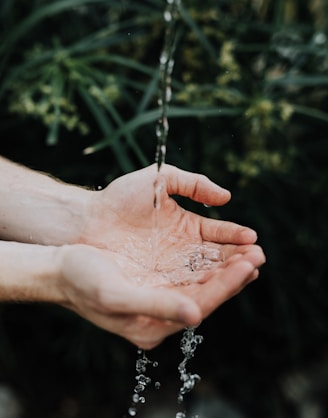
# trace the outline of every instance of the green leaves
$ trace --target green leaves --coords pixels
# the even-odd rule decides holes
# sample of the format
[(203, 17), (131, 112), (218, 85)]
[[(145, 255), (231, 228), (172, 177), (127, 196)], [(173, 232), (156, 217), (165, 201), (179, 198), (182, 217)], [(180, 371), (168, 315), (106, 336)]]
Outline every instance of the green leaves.
[[(21, 14), (4, 15), (10, 12), (10, 7), (3, 7), (3, 42), (0, 48), (0, 64), (3, 74), (0, 85), (0, 98), (10, 111), (22, 118), (36, 118), (49, 128), (46, 140), (49, 145), (56, 145), (63, 132), (74, 132), (89, 139), (85, 151), (85, 155), (109, 148), (124, 173), (152, 161), (155, 144), (155, 125), (158, 118), (158, 61), (163, 42), (164, 27), (162, 2), (158, 0), (143, 2), (95, 0), (56, 0), (49, 2), (36, 1), (34, 7)], [(222, 123), (231, 117), (241, 128), (239, 134), (241, 146), (236, 149), (231, 142), (227, 142), (227, 169), (234, 160), (233, 172), (237, 172), (240, 160), (240, 174), (244, 176), (242, 160), (254, 161), (254, 155), (267, 155), (262, 160), (272, 160), (283, 148), (289, 156), (294, 145), (290, 139), (280, 134), (299, 115), (306, 115), (310, 119), (327, 122), (327, 115), (314, 95), (309, 103), (306, 99), (309, 90), (320, 86), (325, 92), (328, 82), (325, 69), (328, 58), (326, 38), (307, 22), (296, 21), (297, 10), (288, 9), (283, 1), (276, 2), (270, 7), (252, 2), (252, 8), (245, 2), (236, 7), (229, 2), (207, 0), (203, 5), (193, 1), (182, 3), (175, 67), (172, 84), (173, 90), (172, 103), (169, 108), (169, 118), (197, 121), (201, 138), (208, 138), (206, 119), (223, 135), (230, 135)], [(185, 123), (184, 128), (186, 136), (194, 134)], [(260, 144), (261, 154), (254, 153), (254, 144)], [(141, 136), (147, 126), (148, 140)], [(270, 139), (279, 132), (279, 141)], [(261, 164), (261, 157), (257, 157), (257, 164)], [(67, 21), (73, 22), (68, 29)], [(21, 0), (16, 0), (17, 8)]]
[[(109, 135), (103, 140), (85, 149), (85, 154), (93, 153), (102, 149), (108, 146), (113, 146), (121, 137), (128, 136), (128, 142), (131, 146), (132, 134), (140, 127), (151, 123), (155, 124), (161, 114), (158, 109), (149, 111), (141, 113), (131, 120)], [(232, 116), (240, 115), (242, 112), (241, 108), (199, 108), (180, 108), (171, 106), (168, 111), (168, 118), (204, 118), (209, 117)]]

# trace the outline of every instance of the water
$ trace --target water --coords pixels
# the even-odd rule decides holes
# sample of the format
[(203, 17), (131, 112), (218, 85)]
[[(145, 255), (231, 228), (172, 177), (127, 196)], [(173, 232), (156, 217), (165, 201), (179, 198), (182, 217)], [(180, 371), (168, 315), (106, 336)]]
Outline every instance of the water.
[(166, 23), (166, 29), (164, 39), (164, 45), (159, 59), (160, 81), (160, 93), (158, 101), (158, 105), (160, 110), (160, 117), (157, 123), (156, 129), (157, 145), (155, 159), (159, 172), (161, 165), (165, 162), (166, 152), (166, 145), (169, 128), (169, 125), (167, 116), (168, 106), (171, 100), (172, 93), (171, 86), (171, 77), (174, 66), (174, 60), (173, 58), (176, 44), (177, 32), (177, 25), (180, 15), (179, 11), (180, 5), (180, 0), (167, 0), (164, 15), (164, 20)]
[[(143, 247), (138, 239), (136, 243), (132, 237), (120, 244), (116, 242), (117, 251), (123, 250), (124, 254), (129, 254), (129, 261), (121, 260), (126, 271), (131, 269), (131, 275), (138, 284), (165, 285), (177, 286), (188, 285), (202, 278), (205, 271), (215, 267), (225, 259), (218, 245), (202, 242), (199, 238), (191, 237), (187, 240), (185, 234), (179, 238), (178, 234), (167, 236), (167, 232), (163, 233), (160, 228), (161, 218), (161, 203), (165, 189), (165, 182), (159, 175), (154, 185), (154, 194), (152, 228), (152, 233)], [(157, 146), (155, 155), (158, 171), (165, 162), (166, 154), (166, 146), (169, 128), (169, 124), (167, 114), (172, 95), (171, 84), (171, 78), (174, 66), (173, 54), (175, 50), (177, 34), (177, 25), (179, 18), (180, 0), (167, 0), (163, 18), (166, 23), (166, 28), (163, 48), (159, 59), (160, 81), (160, 92), (158, 102), (160, 114), (156, 127)], [(203, 337), (195, 334), (195, 328), (187, 328), (181, 338), (180, 347), (184, 357), (178, 368), (181, 385), (178, 396), (178, 404), (184, 403), (184, 395), (193, 389), (196, 383), (200, 381), (200, 375), (187, 372), (187, 363), (192, 358), (198, 345), (203, 341)], [(151, 383), (151, 378), (147, 376), (147, 367), (151, 364), (156, 368), (157, 362), (150, 361), (144, 350), (138, 350), (138, 357), (136, 363), (136, 383), (132, 397), (132, 402), (128, 412), (129, 416), (136, 416), (138, 411), (137, 406), (146, 402), (144, 394)], [(186, 412), (181, 411), (176, 413), (176, 418), (187, 418)], [(160, 382), (155, 382), (155, 388), (160, 389)], [(195, 416), (191, 418), (199, 418)]]
[[(123, 268), (130, 280), (141, 286), (149, 285), (158, 287), (163, 286), (169, 287), (173, 286), (186, 285), (197, 282), (203, 278), (205, 272), (215, 269), (224, 261), (224, 254), (221, 250), (220, 246), (212, 243), (203, 242), (192, 237), (179, 236), (178, 234), (168, 236), (159, 229), (155, 241), (150, 237), (147, 241), (143, 242), (139, 239), (132, 236), (128, 237), (123, 242), (115, 241), (116, 262)], [(156, 235), (153, 231), (152, 235)]]
[[(198, 345), (203, 342), (203, 336), (195, 334), (195, 327), (190, 327), (185, 330), (181, 339), (180, 344), (180, 348), (184, 357), (181, 363), (179, 364), (178, 369), (180, 376), (181, 386), (179, 390), (178, 399), (178, 403), (182, 404), (184, 400), (184, 395), (191, 391), (194, 388), (195, 384), (201, 380), (201, 378), (198, 374), (194, 374), (187, 371), (187, 364), (190, 359), (193, 358)], [(176, 418), (186, 418), (187, 416), (185, 412), (181, 411), (176, 413)], [(196, 416), (192, 417), (196, 418)]]
[[(158, 362), (150, 360), (146, 355), (145, 350), (138, 350), (137, 354), (136, 367), (136, 384), (133, 391), (132, 400), (131, 404), (128, 410), (128, 416), (136, 416), (138, 411), (138, 405), (146, 402), (145, 394), (146, 390), (152, 384), (152, 380), (147, 374), (147, 368), (150, 364), (153, 367), (158, 367)], [(160, 389), (160, 382), (156, 381), (154, 385), (156, 389)]]

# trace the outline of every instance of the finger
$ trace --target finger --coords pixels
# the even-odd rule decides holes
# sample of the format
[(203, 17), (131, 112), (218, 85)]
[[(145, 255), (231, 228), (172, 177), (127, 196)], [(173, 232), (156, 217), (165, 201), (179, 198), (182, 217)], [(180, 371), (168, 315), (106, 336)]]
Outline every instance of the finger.
[(176, 332), (184, 328), (187, 324), (168, 320), (161, 320), (149, 316), (128, 314), (124, 313), (119, 314), (99, 312), (94, 310), (89, 310), (80, 309), (75, 307), (72, 310), (97, 326), (105, 330), (121, 336), (142, 349), (148, 350), (153, 348), (160, 344), (167, 336)]
[(256, 278), (258, 274), (250, 262), (243, 260), (238, 260), (229, 265), (222, 271), (218, 271), (217, 274), (213, 274), (213, 277), (205, 283), (201, 285), (198, 297), (198, 303), (202, 311), (203, 317), (206, 317), (225, 302), (240, 292), (245, 286)]
[(140, 348), (148, 350), (152, 349), (161, 343), (167, 336), (175, 333), (185, 328), (187, 324), (166, 320), (160, 320), (147, 316), (138, 315), (140, 316), (125, 316), (122, 322), (122, 318), (119, 319), (119, 324), (117, 333), (124, 331), (123, 337), (124, 336)]
[[(131, 288), (125, 292), (123, 304), (111, 301), (110, 308), (111, 312), (133, 315), (142, 315), (158, 319), (159, 320), (169, 320), (191, 326), (199, 323), (201, 317), (201, 313), (197, 304), (190, 298), (180, 293), (173, 288), (153, 287), (138, 287), (133, 289), (133, 293), (131, 296)], [(104, 300), (102, 304), (107, 304)]]
[(251, 274), (249, 278), (249, 282), (247, 283), (250, 283), (255, 280), (259, 277), (259, 269), (255, 269), (253, 273)]
[(228, 261), (237, 255), (243, 256), (243, 259), (252, 263), (254, 267), (259, 267), (265, 263), (266, 259), (265, 255), (262, 248), (257, 245), (225, 245), (221, 247), (222, 254), (224, 254), (224, 258)]
[(185, 171), (177, 168), (177, 167), (169, 165), (164, 165), (161, 170), (161, 171), (165, 177), (167, 185), (167, 191), (169, 195), (175, 194), (187, 197), (195, 201), (212, 206), (220, 206), (230, 201), (231, 195), (229, 191), (217, 185), (211, 181), (205, 176), (203, 175)]
[(220, 243), (225, 244), (225, 243), (238, 244), (252, 244), (256, 242), (257, 238), (257, 233), (250, 228), (243, 226), (237, 224), (232, 222), (224, 221), (217, 220), (203, 217), (200, 217), (200, 232), (203, 240), (207, 241)]
[[(223, 272), (220, 274), (224, 274), (224, 269), (232, 265), (237, 262), (244, 261), (248, 262), (252, 264), (255, 272), (252, 277), (257, 278), (259, 274), (258, 268), (264, 264), (266, 260), (262, 248), (256, 245), (251, 245), (249, 246), (226, 246), (222, 247), (224, 252), (224, 257), (226, 260), (218, 268)], [(213, 270), (211, 271), (207, 271), (198, 281), (198, 283), (205, 283), (213, 277)], [(231, 247), (229, 252), (225, 251), (226, 247)]]

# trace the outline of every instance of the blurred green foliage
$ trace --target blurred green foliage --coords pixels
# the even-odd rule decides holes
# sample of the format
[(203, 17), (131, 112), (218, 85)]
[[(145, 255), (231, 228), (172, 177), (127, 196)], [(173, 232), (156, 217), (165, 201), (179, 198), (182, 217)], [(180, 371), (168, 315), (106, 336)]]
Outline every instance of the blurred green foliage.
[[(231, 220), (255, 227), (268, 258), (260, 280), (222, 307), (201, 326), (206, 339), (195, 363), (199, 372), (215, 392), (238, 407), (246, 417), (301, 417), (304, 399), (308, 396), (324, 414), (327, 410), (325, 385), (328, 373), (313, 373), (313, 368), (325, 368), (328, 321), (326, 244), (328, 236), (328, 172), (327, 168), (328, 142), (326, 135), (328, 119), (328, 8), (326, 0), (237, 0), (186, 0), (182, 4), (174, 73), (172, 102), (169, 109), (170, 123), (167, 162), (189, 170), (201, 172), (233, 191), (233, 201), (223, 208), (205, 208), (183, 201), (185, 206), (202, 214)], [(153, 162), (155, 151), (155, 124), (158, 117), (158, 61), (165, 29), (163, 19), (164, 0), (97, 0), (1, 0), (0, 89), (0, 154), (35, 168), (49, 172), (65, 180), (93, 187), (106, 184), (115, 177)], [(21, 394), (27, 417), (117, 417), (128, 403), (128, 390), (133, 387), (133, 347), (60, 310), (44, 307), (4, 306), (0, 312), (0, 378), (11, 383)], [(162, 373), (172, 381), (178, 359), (178, 340), (174, 336), (154, 353), (164, 365)], [(308, 391), (297, 399), (295, 392), (301, 386), (295, 375), (307, 382)], [(74, 408), (62, 407), (67, 401), (75, 404)], [(173, 366), (167, 360), (177, 360)]]

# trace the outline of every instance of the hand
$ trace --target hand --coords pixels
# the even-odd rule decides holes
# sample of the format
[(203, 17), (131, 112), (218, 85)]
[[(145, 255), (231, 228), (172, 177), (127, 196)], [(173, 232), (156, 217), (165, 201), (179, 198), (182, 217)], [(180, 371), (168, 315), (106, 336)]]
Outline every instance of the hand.
[[(134, 241), (140, 245), (149, 243), (149, 239), (160, 241), (172, 236), (187, 242), (192, 236), (195, 241), (205, 241), (223, 244), (253, 244), (257, 238), (255, 231), (233, 223), (206, 218), (184, 210), (169, 196), (176, 195), (184, 196), (207, 205), (218, 206), (226, 204), (230, 199), (230, 192), (218, 186), (202, 175), (187, 172), (172, 166), (166, 165), (162, 166), (159, 177), (155, 165), (123, 176), (109, 184), (106, 189), (92, 193), (90, 205), (91, 209), (85, 219), (85, 227), (81, 241), (102, 248), (108, 248), (114, 250), (121, 242)], [(156, 189), (158, 196), (156, 204), (160, 206), (160, 210), (154, 212), (154, 193)], [(160, 251), (162, 243), (157, 245)], [(156, 237), (157, 233), (162, 237)]]
[[(164, 287), (142, 286), (130, 278), (125, 273), (115, 262), (116, 254), (83, 245), (58, 247), (61, 255), (60, 262), (60, 279), (56, 286), (63, 295), (61, 304), (77, 313), (102, 328), (122, 336), (139, 347), (145, 349), (150, 349), (156, 346), (167, 336), (182, 329), (187, 326), (198, 325), (200, 321), (218, 306), (242, 289), (246, 284), (257, 276), (256, 269), (251, 262), (245, 260), (243, 255), (231, 256), (200, 283), (193, 283), (187, 286)], [(258, 251), (257, 257), (263, 261), (259, 250), (253, 249), (254, 252)]]
[[(92, 211), (89, 216), (83, 242), (102, 248), (106, 248), (117, 253), (117, 260), (127, 270), (131, 270), (142, 279), (143, 273), (166, 271), (171, 265), (173, 271), (184, 266), (185, 258), (196, 251), (198, 246), (203, 250), (202, 243), (209, 245), (209, 252), (216, 248), (225, 258), (240, 253), (255, 266), (259, 265), (258, 247), (255, 252), (253, 247), (240, 247), (244, 245), (253, 245), (257, 238), (255, 231), (233, 223), (206, 218), (187, 211), (180, 207), (170, 195), (181, 195), (209, 205), (222, 205), (230, 201), (230, 192), (216, 185), (204, 176), (183, 171), (168, 165), (163, 165), (159, 176), (154, 165), (147, 168), (124, 176), (114, 181), (103, 191), (93, 193)], [(157, 210), (154, 209), (154, 193), (156, 197)], [(153, 282), (158, 283), (158, 276)]]

